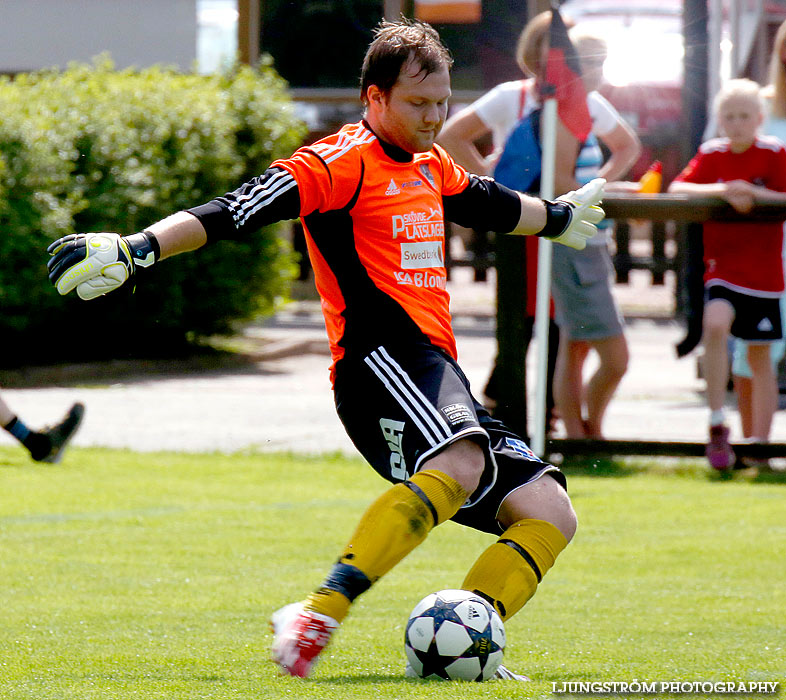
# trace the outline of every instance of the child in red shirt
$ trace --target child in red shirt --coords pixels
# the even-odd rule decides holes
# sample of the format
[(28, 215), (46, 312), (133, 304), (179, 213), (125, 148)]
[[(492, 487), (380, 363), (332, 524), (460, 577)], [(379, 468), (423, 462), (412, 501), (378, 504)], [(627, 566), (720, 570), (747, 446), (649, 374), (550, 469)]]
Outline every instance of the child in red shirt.
[[(749, 341), (748, 357), (752, 372), (753, 435), (765, 439), (777, 405), (777, 380), (770, 360), (769, 343), (784, 337), (778, 303), (785, 287), (781, 254), (783, 239), (783, 222), (748, 222), (708, 221), (703, 225), (705, 304), (703, 322), (704, 368), (710, 414), (709, 440), (706, 453), (712, 467), (719, 470), (731, 469), (737, 460), (728, 441), (729, 431), (725, 421), (724, 406), (728, 381), (728, 335)], [(747, 213), (759, 202), (786, 202), (786, 147), (778, 139), (757, 134), (764, 119), (759, 85), (750, 79), (730, 80), (715, 99), (715, 109), (719, 128), (725, 136), (707, 141), (671, 185), (668, 192), (723, 198), (739, 212)]]

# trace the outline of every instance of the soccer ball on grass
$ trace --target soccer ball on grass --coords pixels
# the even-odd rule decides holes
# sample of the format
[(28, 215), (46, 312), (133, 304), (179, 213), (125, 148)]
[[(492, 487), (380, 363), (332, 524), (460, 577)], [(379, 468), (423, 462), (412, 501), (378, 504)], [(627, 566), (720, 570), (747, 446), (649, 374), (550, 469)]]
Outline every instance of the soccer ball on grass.
[(427, 596), (416, 605), (408, 620), (405, 635), (405, 651), (409, 665), (416, 676), (424, 678), (439, 678), (451, 680), (481, 681), (492, 677), (502, 661), (505, 644), (505, 632), (503, 622), (492, 606), (477, 594), (462, 590), (444, 590)]

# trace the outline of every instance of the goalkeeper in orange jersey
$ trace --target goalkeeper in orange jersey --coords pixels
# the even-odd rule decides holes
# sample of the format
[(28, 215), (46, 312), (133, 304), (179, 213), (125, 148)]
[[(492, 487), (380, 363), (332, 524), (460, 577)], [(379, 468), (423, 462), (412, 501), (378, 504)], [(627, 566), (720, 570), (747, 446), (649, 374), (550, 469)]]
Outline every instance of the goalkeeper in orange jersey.
[[(576, 531), (576, 519), (561, 471), (537, 458), (519, 437), (493, 418), (471, 394), (468, 381), (457, 362), (446, 285), (444, 221), (521, 235), (537, 235), (581, 249), (603, 216), (600, 203), (604, 181), (599, 179), (552, 202), (524, 195), (461, 169), (435, 141), (447, 115), (452, 58), (432, 27), (414, 20), (380, 24), (364, 60), (360, 85), (366, 118), (273, 163), (263, 174), (211, 202), (175, 214), (127, 237), (106, 233), (67, 236), (51, 245), (50, 278), (63, 295), (74, 289), (82, 298), (92, 298), (119, 287), (141, 266), (280, 220), (302, 218), (332, 351), (331, 375), (338, 414), (355, 445), (376, 471), (394, 484), (370, 505), (323, 583), (304, 600), (274, 612), (273, 659), (284, 673), (306, 677), (354, 600), (421, 543), (432, 528), (449, 519), (499, 537), (473, 565), (461, 586), (486, 597), (506, 620), (524, 605)], [(517, 677), (504, 668), (498, 673), (507, 678)]]

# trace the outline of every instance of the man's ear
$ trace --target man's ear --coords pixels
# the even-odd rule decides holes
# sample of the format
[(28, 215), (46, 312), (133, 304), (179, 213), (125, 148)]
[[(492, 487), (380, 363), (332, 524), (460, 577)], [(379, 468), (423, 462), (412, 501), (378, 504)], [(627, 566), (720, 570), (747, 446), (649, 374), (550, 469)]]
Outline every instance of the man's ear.
[(372, 107), (377, 109), (381, 108), (386, 96), (384, 94), (377, 85), (372, 84), (367, 87), (366, 94), (366, 103), (368, 107)]

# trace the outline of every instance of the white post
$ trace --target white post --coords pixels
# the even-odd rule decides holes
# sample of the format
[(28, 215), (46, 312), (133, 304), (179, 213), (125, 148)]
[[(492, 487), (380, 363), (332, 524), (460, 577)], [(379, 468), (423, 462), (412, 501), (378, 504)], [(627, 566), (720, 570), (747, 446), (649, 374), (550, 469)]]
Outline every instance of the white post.
[(392, 21), (398, 21), (402, 15), (403, 9), (403, 0), (384, 0), (383, 5), (383, 15), (385, 20)]
[[(535, 335), (537, 354), (536, 394), (534, 410), (534, 429), (531, 436), (531, 447), (535, 454), (542, 458), (545, 454), (546, 422), (545, 414), (548, 376), (548, 349), (549, 321), (552, 256), (552, 242), (542, 237), (539, 243), (535, 325)], [(544, 101), (541, 117), (541, 184), (540, 195), (542, 199), (553, 199), (555, 192), (555, 173), (557, 110), (557, 101), (554, 97)]]
[[(723, 40), (723, 28), (724, 0), (709, 0), (708, 11), (708, 102), (710, 106), (713, 100), (723, 83), (723, 56), (721, 50), (721, 44)], [(707, 140), (717, 135), (717, 121), (713, 110), (708, 105), (707, 114), (707, 121), (703, 135), (702, 140)]]

